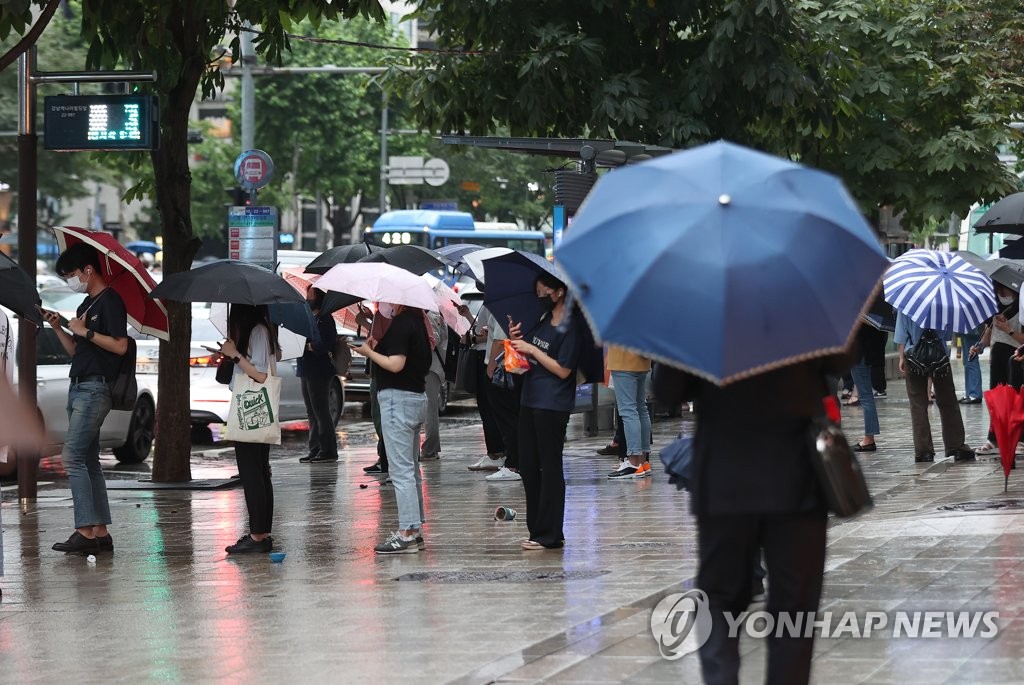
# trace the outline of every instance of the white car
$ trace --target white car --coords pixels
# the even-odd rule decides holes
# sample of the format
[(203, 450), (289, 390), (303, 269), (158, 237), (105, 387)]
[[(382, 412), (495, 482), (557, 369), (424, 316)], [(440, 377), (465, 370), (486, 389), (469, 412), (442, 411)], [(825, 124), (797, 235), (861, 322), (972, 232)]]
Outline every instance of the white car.
[[(71, 357), (67, 354), (53, 330), (47, 324), (37, 332), (37, 403), (46, 427), (48, 439), (43, 453), (47, 456), (61, 453), (68, 429), (67, 403)], [(118, 461), (124, 463), (139, 463), (147, 459), (151, 451), (155, 429), (155, 393), (145, 378), (138, 377), (138, 396), (133, 410), (114, 410), (108, 414), (100, 430), (100, 447), (112, 449)], [(12, 324), (11, 329), (16, 349), (18, 344), (18, 326), (12, 314), (5, 310)]]

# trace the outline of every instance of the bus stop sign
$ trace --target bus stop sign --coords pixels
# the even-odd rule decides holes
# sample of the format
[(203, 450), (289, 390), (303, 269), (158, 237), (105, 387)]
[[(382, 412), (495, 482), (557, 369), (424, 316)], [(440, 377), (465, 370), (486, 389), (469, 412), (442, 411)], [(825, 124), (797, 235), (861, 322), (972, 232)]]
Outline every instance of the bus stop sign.
[(270, 156), (262, 150), (255, 149), (242, 152), (236, 159), (234, 165), (234, 173), (236, 180), (243, 189), (251, 193), (267, 185), (273, 176), (274, 170), (274, 165)]

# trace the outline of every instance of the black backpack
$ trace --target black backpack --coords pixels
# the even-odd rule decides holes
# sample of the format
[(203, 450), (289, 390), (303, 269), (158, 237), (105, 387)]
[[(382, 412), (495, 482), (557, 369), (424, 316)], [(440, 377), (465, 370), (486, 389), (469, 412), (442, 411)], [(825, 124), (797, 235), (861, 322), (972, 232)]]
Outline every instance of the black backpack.
[(939, 337), (936, 331), (932, 329), (925, 329), (919, 341), (905, 352), (906, 365), (909, 371), (917, 375), (930, 376), (942, 378), (951, 373), (950, 361), (943, 342)]
[(110, 384), (110, 390), (112, 398), (112, 410), (133, 410), (138, 396), (138, 388), (136, 378), (137, 347), (136, 342), (132, 337), (128, 336), (128, 348), (126, 352), (120, 359), (117, 375)]

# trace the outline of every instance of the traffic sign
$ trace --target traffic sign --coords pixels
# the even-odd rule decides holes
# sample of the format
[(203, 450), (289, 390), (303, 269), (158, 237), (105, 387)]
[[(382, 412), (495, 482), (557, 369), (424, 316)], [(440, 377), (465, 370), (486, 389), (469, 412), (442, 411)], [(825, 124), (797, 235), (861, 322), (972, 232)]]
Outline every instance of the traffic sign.
[(242, 152), (235, 160), (234, 173), (236, 180), (242, 188), (251, 193), (267, 185), (273, 176), (274, 170), (274, 165), (270, 156), (262, 150), (255, 149)]
[(123, 150), (146, 150), (159, 148), (158, 100), (152, 95), (89, 95), (85, 96), (47, 96), (44, 100), (44, 145), (46, 149), (62, 151)]
[(277, 261), (276, 256), (278, 221), (276, 208), (263, 206), (240, 206), (229, 209), (228, 226), (228, 258), (240, 260), (259, 265), (274, 271)]
[(397, 156), (388, 158), (388, 180), (391, 185), (417, 185), (425, 183), (435, 186), (441, 185), (449, 179), (450, 173), (449, 166), (444, 160), (432, 158), (426, 160), (419, 156)]

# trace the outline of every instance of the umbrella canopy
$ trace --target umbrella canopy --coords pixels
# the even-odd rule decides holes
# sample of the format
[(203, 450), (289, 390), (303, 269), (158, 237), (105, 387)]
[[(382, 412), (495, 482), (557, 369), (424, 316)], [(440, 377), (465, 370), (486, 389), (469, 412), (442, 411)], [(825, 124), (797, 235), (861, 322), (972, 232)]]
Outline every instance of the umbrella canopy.
[(976, 233), (1001, 233), (1024, 234), (1024, 191), (1010, 195), (1000, 200), (990, 207), (974, 225)]
[(1004, 258), (994, 258), (986, 259), (981, 256), (969, 251), (957, 251), (953, 253), (981, 271), (990, 277), (993, 281), (1019, 293), (1024, 282), (1024, 261)]
[(485, 279), (484, 266), (483, 262), (498, 256), (509, 254), (512, 250), (506, 247), (491, 247), (463, 255), (466, 273), (480, 283), (484, 283)]
[(480, 245), (468, 243), (455, 243), (439, 247), (435, 252), (450, 261), (454, 266), (464, 262), (463, 257), (467, 254), (484, 249), (486, 249)]
[(873, 300), (867, 312), (861, 317), (864, 322), (881, 331), (895, 332), (896, 318), (896, 313), (892, 306), (885, 301), (880, 291)]
[(401, 268), (418, 276), (423, 274), (446, 266), (449, 262), (435, 252), (424, 247), (413, 245), (398, 245), (378, 251), (375, 250), (359, 261), (372, 263), (381, 262)]
[[(356, 313), (351, 305), (361, 301), (355, 297), (331, 291), (327, 291), (322, 307), (322, 314), (330, 314), (338, 324), (347, 329), (357, 331), (360, 327), (356, 317)], [(304, 273), (302, 267), (289, 267), (282, 270), (282, 276), (300, 293), (304, 296), (309, 286), (316, 284), (320, 277), (318, 274)], [(350, 299), (355, 300), (355, 302), (329, 308), (334, 302), (344, 302)]]
[(509, 253), (484, 260), (483, 267), (487, 286), (484, 293), (484, 305), (507, 333), (509, 316), (516, 323), (522, 323), (522, 332), (526, 332), (537, 322), (546, 311), (537, 296), (535, 286), (536, 278), (545, 272), (563, 283), (567, 283), (567, 278), (560, 268), (539, 255), (522, 251), (510, 251)]
[(556, 250), (556, 261), (563, 267), (598, 339), (622, 345), (720, 384), (803, 360), (844, 351), (887, 262), (874, 234), (840, 180), (829, 174), (730, 143), (718, 142), (612, 171), (599, 179)]
[(336, 246), (327, 250), (311, 261), (305, 268), (305, 273), (322, 275), (335, 265), (345, 263), (354, 263), (366, 257), (370, 252), (369, 247), (362, 243), (348, 245)]
[(326, 291), (335, 291), (353, 296), (358, 300), (366, 300), (411, 306), (431, 311), (438, 311), (436, 299), (430, 286), (423, 278), (404, 269), (385, 263), (360, 262), (353, 264), (342, 264), (332, 268), (318, 280), (317, 286)]
[(445, 323), (460, 336), (468, 332), (473, 324), (467, 319), (457, 309), (464, 304), (462, 300), (454, 290), (442, 281), (429, 274), (425, 274), (421, 277), (431, 286), (441, 315)]
[(150, 253), (154, 254), (161, 251), (162, 249), (156, 242), (141, 240), (127, 243), (125, 247), (133, 252), (137, 254), (146, 253)]
[(62, 253), (73, 244), (81, 242), (89, 245), (98, 251), (101, 257), (101, 274), (107, 285), (119, 294), (126, 308), (128, 322), (138, 331), (165, 340), (169, 340), (167, 312), (163, 304), (151, 294), (157, 284), (145, 267), (133, 253), (123, 246), (109, 233), (74, 227), (54, 226), (55, 236)]
[[(308, 339), (313, 333), (299, 333), (295, 332), (279, 321), (276, 321), (274, 311), (278, 309), (277, 316), (280, 317), (280, 308), (298, 308), (298, 304), (290, 304), (286, 305), (268, 305), (268, 313), (272, 323), (278, 324), (282, 327), (278, 331), (278, 343), (281, 350), (281, 360), (295, 359), (302, 356)], [(229, 303), (212, 303), (210, 308), (209, 317), (210, 321), (223, 336), (228, 337), (228, 329), (227, 324), (229, 313)]]
[(984, 396), (990, 415), (992, 432), (994, 432), (999, 449), (1001, 463), (1004, 473), (1004, 492), (1008, 485), (1008, 477), (1014, 463), (1016, 446), (1024, 429), (1024, 396), (1010, 385), (1000, 384), (995, 388), (984, 392)]
[(38, 328), (43, 324), (40, 312), (36, 307), (41, 303), (33, 278), (22, 269), (15, 261), (0, 251), (0, 304), (6, 307), (18, 315), (33, 322)]
[(305, 304), (304, 296), (277, 274), (263, 267), (236, 260), (218, 260), (187, 271), (167, 275), (160, 284), (153, 289), (151, 296), (179, 302), (215, 302), (253, 305), (287, 303)]
[(885, 298), (896, 310), (905, 314), (921, 328), (968, 333), (998, 311), (992, 280), (979, 270), (954, 254), (929, 250), (911, 250), (893, 261), (883, 279)]

